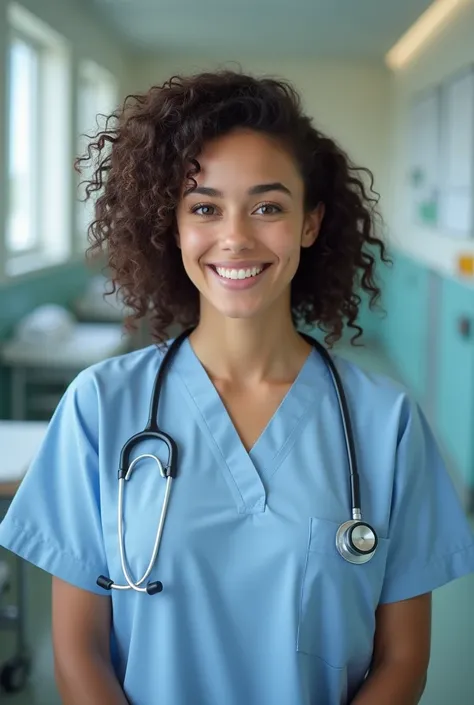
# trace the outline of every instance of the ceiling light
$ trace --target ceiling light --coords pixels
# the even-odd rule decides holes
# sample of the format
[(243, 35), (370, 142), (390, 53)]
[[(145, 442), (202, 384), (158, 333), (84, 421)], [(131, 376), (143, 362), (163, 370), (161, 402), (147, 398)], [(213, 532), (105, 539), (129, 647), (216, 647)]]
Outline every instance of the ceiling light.
[(397, 69), (402, 68), (425, 43), (439, 30), (449, 22), (455, 12), (462, 7), (472, 2), (472, 0), (435, 0), (429, 7), (409, 29), (386, 55), (386, 62), (389, 67), (393, 69)]

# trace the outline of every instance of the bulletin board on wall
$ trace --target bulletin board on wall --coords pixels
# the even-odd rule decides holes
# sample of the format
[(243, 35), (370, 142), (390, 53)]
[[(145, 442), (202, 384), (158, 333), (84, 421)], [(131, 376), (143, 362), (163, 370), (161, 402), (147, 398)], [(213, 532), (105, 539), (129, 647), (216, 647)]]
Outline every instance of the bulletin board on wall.
[(410, 119), (410, 170), (409, 179), (412, 209), (412, 219), (418, 224), (438, 228), (451, 237), (463, 239), (474, 237), (474, 65), (466, 67), (439, 84), (414, 96), (411, 104)]
[(412, 100), (410, 119), (410, 181), (412, 218), (417, 223), (423, 225), (437, 226), (439, 222), (440, 198), (441, 185), (440, 180), (441, 100), (441, 92), (438, 86), (419, 94)]

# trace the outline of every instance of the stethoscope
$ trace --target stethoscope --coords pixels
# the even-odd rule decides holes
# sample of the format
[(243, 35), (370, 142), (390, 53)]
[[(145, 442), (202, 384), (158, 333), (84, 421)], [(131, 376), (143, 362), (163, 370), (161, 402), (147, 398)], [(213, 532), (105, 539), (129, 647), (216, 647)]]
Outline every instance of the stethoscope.
[[(162, 591), (164, 587), (160, 581), (149, 581), (145, 587), (141, 587), (151, 574), (157, 558), (169, 502), (172, 480), (176, 477), (177, 465), (177, 447), (175, 441), (168, 435), (160, 430), (157, 423), (159, 397), (165, 375), (181, 345), (194, 329), (192, 328), (183, 332), (173, 341), (165, 355), (156, 376), (151, 400), (148, 423), (143, 431), (136, 434), (127, 441), (121, 450), (118, 478), (119, 482), (118, 499), (118, 536), (121, 565), (127, 585), (116, 584), (108, 577), (101, 575), (97, 580), (97, 584), (104, 589), (133, 590), (153, 595)], [(129, 480), (137, 463), (143, 458), (150, 458), (156, 462), (161, 475), (166, 481), (166, 490), (151, 559), (142, 578), (135, 582), (128, 567), (125, 552), (123, 517), (123, 498), (125, 482)], [(336, 534), (336, 548), (343, 559), (352, 564), (364, 564), (374, 556), (377, 546), (378, 540), (375, 530), (368, 524), (362, 521), (359, 480), (353, 434), (348, 407), (341, 379), (328, 352), (320, 343), (309, 336), (302, 334), (305, 340), (319, 352), (329, 370), (337, 397), (344, 434), (349, 469), (352, 518), (341, 525)], [(164, 443), (168, 449), (168, 461), (165, 467), (157, 456), (147, 453), (140, 455), (130, 462), (131, 452), (136, 445), (147, 439), (155, 439)]]

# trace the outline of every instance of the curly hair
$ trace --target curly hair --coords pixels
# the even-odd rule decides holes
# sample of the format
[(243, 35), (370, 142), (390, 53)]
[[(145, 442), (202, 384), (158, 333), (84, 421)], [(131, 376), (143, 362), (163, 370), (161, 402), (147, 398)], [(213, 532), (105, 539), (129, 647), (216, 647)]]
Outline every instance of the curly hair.
[[(376, 247), (383, 262), (390, 262), (383, 241), (376, 235), (376, 223), (382, 219), (376, 208), (379, 196), (373, 189), (373, 175), (368, 169), (355, 167), (337, 143), (317, 130), (302, 109), (299, 95), (289, 81), (266, 77), (257, 78), (234, 71), (223, 70), (185, 77), (173, 76), (161, 86), (153, 86), (145, 93), (126, 96), (122, 106), (108, 117), (105, 127), (90, 139), (86, 154), (76, 159), (75, 167), (80, 173), (80, 165), (96, 156), (91, 178), (85, 181), (86, 200), (96, 191), (95, 219), (87, 228), (90, 245), (87, 254), (106, 253), (113, 293), (119, 290), (124, 303), (133, 312), (126, 323), (132, 330), (139, 319), (148, 316), (152, 338), (161, 344), (167, 337), (167, 330), (173, 322), (184, 327), (197, 325), (199, 318), (199, 293), (186, 274), (176, 239), (177, 229), (176, 212), (184, 184), (200, 173), (199, 156), (206, 142), (238, 128), (251, 129), (277, 138), (294, 156), (304, 182), (304, 209), (309, 213), (322, 201), (325, 205), (325, 214), (319, 235), (313, 246), (302, 250), (299, 266), (291, 285), (291, 308), (294, 322), (322, 330), (330, 347), (341, 338), (345, 323), (356, 332), (350, 341), (354, 344), (364, 331), (357, 323), (362, 291), (369, 295), (369, 308), (376, 308), (381, 293), (375, 279)], [(363, 182), (368, 175), (369, 186)]]

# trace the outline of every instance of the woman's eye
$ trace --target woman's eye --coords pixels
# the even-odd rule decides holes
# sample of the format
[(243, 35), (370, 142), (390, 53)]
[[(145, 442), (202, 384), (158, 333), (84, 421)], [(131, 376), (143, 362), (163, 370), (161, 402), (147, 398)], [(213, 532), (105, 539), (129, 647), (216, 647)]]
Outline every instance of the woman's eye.
[(197, 205), (192, 209), (192, 213), (204, 216), (210, 216), (215, 214), (215, 211), (214, 206), (208, 205)]
[[(212, 205), (198, 204), (191, 209), (191, 213), (201, 216), (212, 216), (216, 215), (216, 207)], [(281, 208), (273, 204), (262, 204), (255, 212), (256, 214), (263, 215), (273, 215), (277, 213), (281, 212)]]
[(273, 215), (277, 213), (281, 212), (281, 208), (273, 204), (262, 204), (257, 210), (256, 212), (261, 211), (261, 213), (259, 214), (266, 215)]

